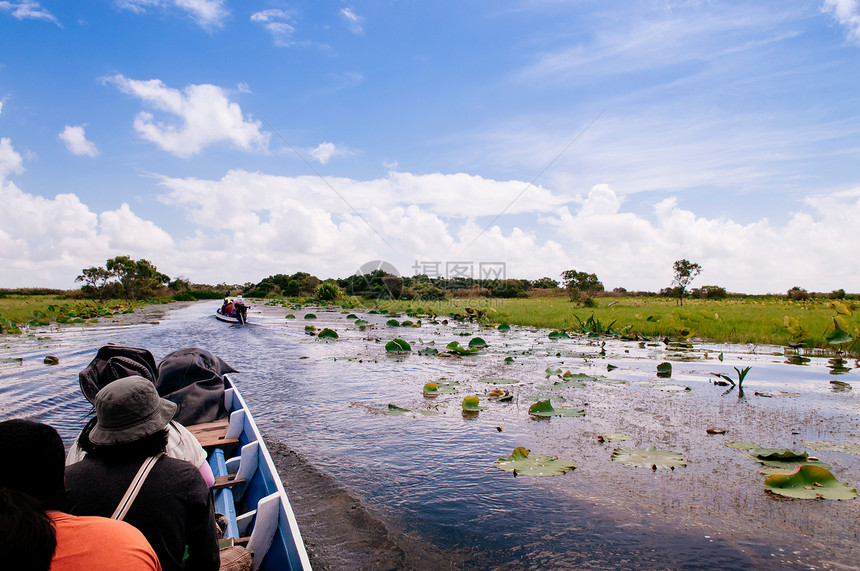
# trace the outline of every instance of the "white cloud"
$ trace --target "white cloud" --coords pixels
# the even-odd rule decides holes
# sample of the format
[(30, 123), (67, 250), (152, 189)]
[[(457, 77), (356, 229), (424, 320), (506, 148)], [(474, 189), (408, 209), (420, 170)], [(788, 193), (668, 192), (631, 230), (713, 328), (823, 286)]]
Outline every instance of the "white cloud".
[(341, 16), (346, 20), (349, 30), (356, 34), (363, 34), (363, 24), (364, 18), (356, 14), (354, 10), (350, 7), (345, 7), (340, 10)]
[(860, 5), (857, 0), (825, 0), (821, 10), (832, 15), (840, 25), (844, 26), (847, 30), (849, 40), (856, 43), (860, 43)]
[(497, 181), (460, 173), (421, 175), (393, 171), (386, 178), (364, 181), (343, 178), (287, 177), (233, 170), (219, 180), (161, 177), (163, 211), (186, 217), (182, 235), (166, 232), (156, 220), (141, 219), (127, 203), (112, 211), (94, 212), (71, 193), (44, 198), (22, 192), (8, 177), (23, 171), (22, 159), (5, 137), (0, 140), (0, 200), (7, 209), (0, 231), (0, 286), (38, 285), (70, 288), (81, 269), (122, 254), (149, 259), (168, 275), (181, 275), (206, 283), (255, 281), (273, 273), (307, 271), (324, 278), (350, 275), (365, 261), (384, 258), (408, 276), (417, 262), (456, 262), (471, 262), (476, 273), (481, 263), (504, 262), (507, 277), (536, 278), (574, 268), (596, 273), (606, 286), (655, 291), (670, 284), (672, 262), (683, 257), (701, 264), (704, 270), (694, 285), (714, 284), (745, 293), (783, 292), (795, 285), (814, 291), (859, 290), (860, 261), (853, 252), (860, 241), (860, 188), (815, 197), (779, 225), (763, 219), (743, 224), (724, 217), (709, 218), (680, 207), (675, 197), (655, 201), (646, 215), (625, 211), (624, 200), (607, 184), (596, 185), (581, 199), (562, 197), (544, 188), (531, 188), (498, 223), (485, 230), (485, 221), (525, 188), (523, 181)]
[(0, 115), (2, 115), (3, 102), (4, 101), (0, 100)]
[(62, 133), (59, 134), (59, 138), (65, 143), (67, 149), (73, 154), (78, 155), (94, 157), (99, 154), (95, 144), (87, 140), (86, 137), (84, 126), (72, 126), (66, 125)]
[(117, 0), (117, 5), (121, 8), (130, 10), (136, 13), (145, 13), (148, 8), (156, 8), (165, 9), (173, 7), (185, 12), (202, 28), (210, 31), (222, 28), (229, 12), (224, 5), (224, 0)]
[(331, 158), (337, 154), (337, 149), (333, 143), (323, 142), (314, 149), (310, 151), (311, 156), (323, 165), (328, 163)]
[(253, 13), (250, 18), (251, 21), (262, 25), (271, 35), (275, 44), (279, 46), (288, 47), (293, 44), (292, 37), (295, 31), (295, 27), (291, 23), (294, 18), (294, 12), (278, 9), (268, 9), (259, 12)]
[(60, 21), (49, 11), (41, 7), (39, 3), (31, 0), (24, 0), (17, 2), (5, 1), (0, 1), (0, 12), (8, 12), (15, 18), (19, 20), (32, 19), (45, 21), (53, 23), (62, 28)]
[(189, 85), (182, 91), (168, 87), (158, 79), (145, 81), (129, 79), (120, 74), (106, 79), (123, 92), (137, 97), (155, 109), (173, 117), (174, 122), (163, 122), (147, 111), (140, 112), (135, 118), (134, 127), (141, 137), (154, 143), (164, 150), (180, 157), (188, 157), (200, 153), (205, 147), (222, 142), (230, 142), (239, 148), (248, 151), (265, 151), (271, 134), (261, 132), (261, 122), (244, 118), (239, 104), (229, 100), (225, 91), (218, 86), (207, 84)]
[(11, 173), (20, 174), (23, 170), (23, 160), (21, 156), (13, 147), (9, 138), (4, 137), (0, 139), (0, 183)]

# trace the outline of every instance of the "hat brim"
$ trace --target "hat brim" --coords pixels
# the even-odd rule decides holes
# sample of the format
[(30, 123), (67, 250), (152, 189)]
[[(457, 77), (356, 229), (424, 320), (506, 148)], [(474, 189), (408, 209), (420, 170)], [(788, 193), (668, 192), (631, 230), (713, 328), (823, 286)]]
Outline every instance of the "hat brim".
[(167, 427), (177, 410), (177, 404), (164, 398), (159, 398), (159, 408), (143, 422), (130, 427), (119, 429), (105, 429), (96, 422), (89, 435), (90, 443), (97, 445), (113, 445), (130, 443), (151, 435)]

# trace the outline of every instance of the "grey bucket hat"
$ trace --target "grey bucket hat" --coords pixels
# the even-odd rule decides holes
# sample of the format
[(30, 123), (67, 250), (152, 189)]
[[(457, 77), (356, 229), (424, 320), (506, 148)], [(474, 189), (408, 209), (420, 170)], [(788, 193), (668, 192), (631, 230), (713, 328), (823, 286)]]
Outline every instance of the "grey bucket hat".
[(151, 381), (139, 376), (131, 376), (114, 381), (103, 388), (95, 395), (95, 405), (97, 420), (88, 437), (92, 443), (98, 445), (109, 445), (131, 443), (165, 428), (176, 412), (177, 407), (175, 403), (159, 397), (155, 387)]

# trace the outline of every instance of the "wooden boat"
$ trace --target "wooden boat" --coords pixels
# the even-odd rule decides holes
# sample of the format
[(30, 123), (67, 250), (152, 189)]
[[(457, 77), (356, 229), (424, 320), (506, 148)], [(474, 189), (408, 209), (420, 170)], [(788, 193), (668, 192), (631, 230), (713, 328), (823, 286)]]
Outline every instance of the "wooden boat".
[(243, 324), (247, 323), (247, 319), (245, 315), (241, 313), (237, 313), (237, 317), (232, 317), (221, 312), (221, 308), (217, 308), (215, 316), (218, 320), (230, 323), (236, 323)]
[(225, 404), (229, 417), (222, 420), (186, 427), (196, 436), (208, 453), (208, 461), (217, 480), (213, 489), (216, 513), (226, 514), (228, 523), (223, 542), (244, 545), (254, 552), (254, 569), (264, 571), (283, 571), (310, 570), (311, 566), (294, 514), (270, 454), (251, 415), (249, 408), (230, 379), (224, 375), (225, 393)]

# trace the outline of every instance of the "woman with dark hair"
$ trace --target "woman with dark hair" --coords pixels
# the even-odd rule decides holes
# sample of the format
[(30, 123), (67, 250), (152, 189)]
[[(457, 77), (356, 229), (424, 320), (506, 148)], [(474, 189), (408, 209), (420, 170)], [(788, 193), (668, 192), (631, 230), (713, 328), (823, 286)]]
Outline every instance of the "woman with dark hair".
[(51, 519), (36, 499), (22, 492), (0, 488), (0, 553), (3, 553), (3, 565), (18, 571), (49, 571), (57, 543), (56, 533)]
[(23, 419), (0, 421), (0, 449), (5, 460), (0, 460), (0, 568), (17, 570), (44, 569), (50, 567), (51, 571), (160, 571), (161, 567), (155, 553), (140, 531), (127, 523), (102, 517), (77, 517), (61, 511), (64, 499), (64, 447), (61, 437), (51, 426)]
[(87, 453), (83, 460), (66, 467), (66, 505), (71, 514), (84, 515), (117, 516), (138, 528), (152, 545), (165, 571), (213, 571), (219, 569), (219, 553), (213, 508), (208, 488), (198, 470), (190, 462), (164, 456), (168, 438), (167, 427), (176, 410), (177, 404), (160, 397), (151, 381), (135, 376), (116, 380), (101, 389), (95, 397), (96, 421), (90, 430), (79, 438), (80, 447)]

